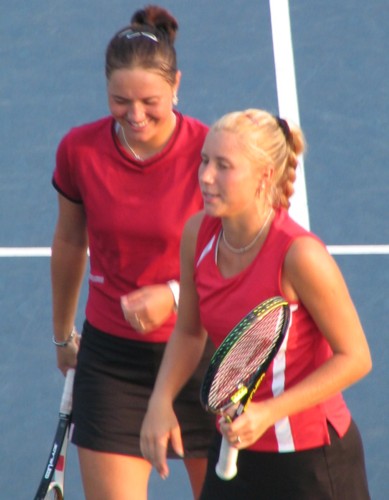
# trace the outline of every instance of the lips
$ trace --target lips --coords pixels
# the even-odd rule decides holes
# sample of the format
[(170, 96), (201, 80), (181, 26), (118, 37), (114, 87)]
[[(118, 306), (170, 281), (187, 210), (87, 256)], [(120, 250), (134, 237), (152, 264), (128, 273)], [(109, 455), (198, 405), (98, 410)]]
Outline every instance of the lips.
[(206, 192), (202, 192), (202, 195), (205, 202), (211, 202), (217, 198), (218, 198), (218, 195), (212, 193)]
[(127, 120), (127, 122), (131, 127), (132, 128), (138, 130), (145, 128), (148, 125), (149, 121), (150, 120), (144, 120), (141, 122), (135, 122)]

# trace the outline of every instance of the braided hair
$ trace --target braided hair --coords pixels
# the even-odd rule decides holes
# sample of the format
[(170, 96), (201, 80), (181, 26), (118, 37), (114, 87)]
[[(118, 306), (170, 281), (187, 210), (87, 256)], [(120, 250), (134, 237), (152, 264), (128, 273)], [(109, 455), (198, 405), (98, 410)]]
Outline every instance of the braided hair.
[(296, 179), (296, 170), (298, 163), (298, 156), (305, 151), (305, 140), (302, 130), (297, 125), (291, 126), (286, 120), (262, 110), (254, 109), (249, 109), (242, 111), (229, 113), (221, 118), (212, 126), (212, 130), (226, 130), (237, 134), (241, 138), (240, 143), (247, 157), (260, 169), (270, 164), (274, 169), (273, 179), (270, 187), (267, 191), (268, 202), (275, 207), (281, 206), (288, 209), (290, 205), (290, 198), (294, 192), (294, 183)]

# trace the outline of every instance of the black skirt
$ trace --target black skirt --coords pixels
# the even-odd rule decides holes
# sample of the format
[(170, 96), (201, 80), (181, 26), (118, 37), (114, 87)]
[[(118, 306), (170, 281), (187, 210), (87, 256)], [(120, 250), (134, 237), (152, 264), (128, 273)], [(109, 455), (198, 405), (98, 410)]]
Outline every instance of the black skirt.
[(250, 450), (240, 450), (238, 457), (238, 474), (231, 480), (223, 480), (218, 478), (215, 472), (215, 467), (218, 460), (221, 441), (221, 436), (217, 432), (210, 450), (206, 479), (201, 496), (201, 500), (235, 500), (241, 498), (247, 500), (370, 500), (369, 495), (362, 442), (357, 426), (352, 420), (350, 426), (344, 437), (340, 438), (332, 426), (328, 422), (331, 444), (325, 446), (302, 451), (284, 453), (270, 452), (258, 452)]
[[(116, 337), (98, 330), (86, 321), (84, 325), (74, 384), (72, 420), (73, 424), (72, 441), (75, 445), (93, 450), (141, 457), (139, 438), (142, 423), (162, 358), (166, 344), (134, 341)], [(200, 403), (199, 396), (202, 379), (214, 350), (212, 344), (208, 341), (201, 363), (194, 375), (182, 390), (175, 401), (174, 408), (180, 424), (186, 458), (206, 457), (215, 427), (215, 417), (205, 412)], [(167, 453), (170, 458), (178, 458), (170, 448)]]

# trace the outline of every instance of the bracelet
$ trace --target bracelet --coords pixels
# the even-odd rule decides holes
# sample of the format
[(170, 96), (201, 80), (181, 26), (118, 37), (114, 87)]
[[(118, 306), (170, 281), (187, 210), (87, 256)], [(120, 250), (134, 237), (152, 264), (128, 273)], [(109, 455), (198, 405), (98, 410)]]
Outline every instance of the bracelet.
[(65, 347), (69, 344), (76, 334), (77, 333), (76, 328), (74, 325), (73, 328), (67, 340), (63, 341), (57, 341), (53, 335), (52, 340), (52, 342), (58, 347)]
[(165, 284), (167, 284), (171, 291), (173, 295), (174, 299), (174, 307), (176, 311), (178, 308), (179, 299), (180, 291), (180, 286), (178, 281), (174, 280), (170, 280)]

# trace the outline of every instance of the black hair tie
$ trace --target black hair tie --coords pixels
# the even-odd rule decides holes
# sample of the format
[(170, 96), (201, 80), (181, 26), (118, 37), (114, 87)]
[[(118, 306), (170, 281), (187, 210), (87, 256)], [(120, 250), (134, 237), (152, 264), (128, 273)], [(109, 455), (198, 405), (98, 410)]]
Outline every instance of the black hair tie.
[(291, 140), (292, 136), (288, 123), (285, 119), (278, 117), (280, 116), (276, 116), (274, 117), (282, 131), (284, 135), (287, 142), (289, 143)]

